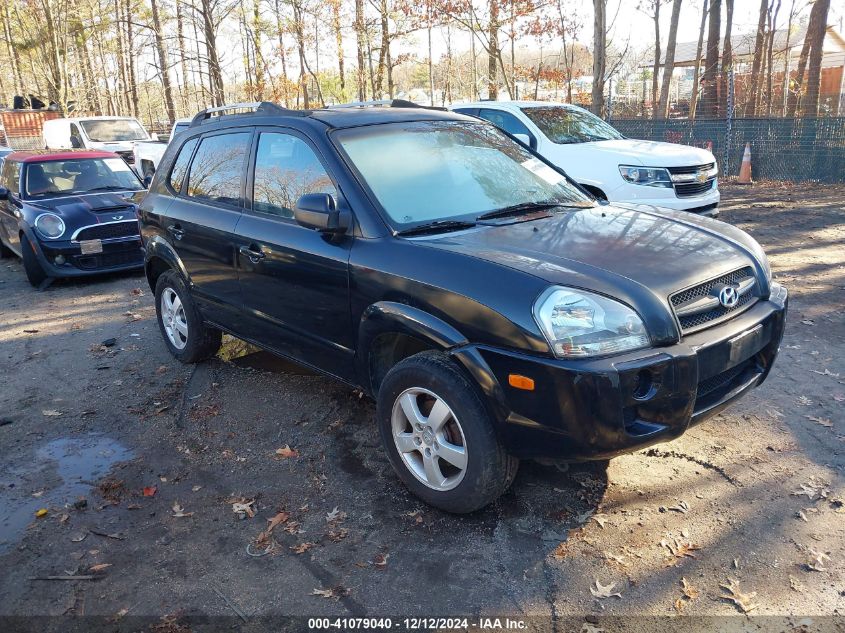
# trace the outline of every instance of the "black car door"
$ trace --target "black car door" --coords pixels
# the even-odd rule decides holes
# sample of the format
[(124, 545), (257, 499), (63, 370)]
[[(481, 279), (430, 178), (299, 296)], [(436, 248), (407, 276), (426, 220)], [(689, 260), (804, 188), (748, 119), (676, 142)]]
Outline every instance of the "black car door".
[(6, 200), (0, 200), (0, 229), (3, 241), (14, 251), (20, 255), (20, 244), (18, 226), (19, 219), (21, 215), (20, 190), (21, 163), (6, 160), (3, 165), (3, 169), (0, 175), (0, 185), (9, 191), (8, 195)]
[[(192, 283), (192, 293), (206, 317), (224, 327), (237, 328), (240, 322), (240, 293), (235, 266), (236, 246), (233, 233), (243, 210), (245, 174), (253, 132), (252, 128), (239, 128), (233, 131), (208, 135), (187, 141), (180, 151), (169, 177), (169, 187), (179, 192), (161, 219), (162, 226), (184, 265)], [(189, 160), (191, 165), (185, 175), (184, 167)]]
[(338, 191), (315, 150), (304, 137), (292, 130), (279, 128), (257, 130), (248, 179), (250, 204), (237, 226), (238, 253), (237, 257), (242, 299), (249, 322), (247, 336), (280, 352), (342, 378), (353, 379), (353, 334), (350, 315), (348, 265), (352, 235), (331, 237), (297, 224), (293, 217), (293, 209), (297, 199), (305, 193), (330, 193), (338, 199)]

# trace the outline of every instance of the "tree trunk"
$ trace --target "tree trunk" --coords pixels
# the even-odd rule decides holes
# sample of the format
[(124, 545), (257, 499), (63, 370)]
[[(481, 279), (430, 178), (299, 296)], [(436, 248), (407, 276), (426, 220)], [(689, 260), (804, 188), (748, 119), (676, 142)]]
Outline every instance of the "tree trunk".
[(358, 101), (366, 101), (365, 57), (364, 53), (365, 47), (365, 34), (364, 13), (363, 0), (355, 0), (355, 24), (357, 55), (357, 69)]
[(181, 98), (181, 103), (183, 114), (187, 114), (189, 110), (188, 92), (189, 80), (189, 76), (186, 57), (186, 50), (184, 32), (184, 17), (182, 7), (182, 2), (176, 1), (176, 7), (177, 29), (177, 41), (180, 61), (181, 81), (181, 88), (180, 92)]
[(726, 16), (725, 33), (723, 43), (721, 70), (720, 110), (723, 116), (727, 114), (727, 105), (729, 86), (729, 72), (733, 66), (732, 35), (732, 28), (734, 9), (734, 0), (725, 0), (726, 8)]
[(707, 21), (708, 11), (709, 5), (708, 0), (704, 0), (700, 25), (699, 36), (697, 44), (696, 59), (693, 80), (693, 84), (690, 105), (690, 111), (689, 115), (690, 119), (694, 119), (696, 114), (697, 106), (699, 99), (699, 91), (701, 62), (703, 46), (705, 28)]
[(654, 50), (654, 56), (652, 82), (651, 92), (652, 98), (652, 117), (657, 118), (659, 110), (659, 95), (658, 91), (660, 67), (661, 67), (660, 24), (659, 24), (661, 0), (653, 0), (654, 13), (653, 16), (655, 41)]
[(751, 74), (751, 83), (749, 92), (746, 99), (745, 116), (755, 116), (759, 99), (760, 79), (764, 54), (765, 54), (764, 45), (766, 18), (768, 7), (768, 0), (761, 0), (758, 17), (758, 23), (755, 41), (755, 46)]
[(260, 0), (253, 0), (252, 29), (252, 39), (255, 85), (254, 93), (258, 101), (263, 101), (265, 94), (265, 63), (261, 49), (261, 30), (260, 7)]
[(766, 90), (766, 117), (772, 116), (773, 97), (774, 98), (773, 88), (774, 70), (773, 66), (774, 60), (774, 41), (778, 16), (781, 5), (781, 0), (773, 0), (768, 12), (768, 38), (766, 55), (767, 59), (767, 72), (766, 77), (767, 81)]
[(432, 6), (432, 0), (428, 0), (426, 3), (427, 19), (427, 35), (428, 57), (428, 76), (430, 99), (430, 105), (434, 107), (434, 81), (433, 58), (432, 35), (432, 20), (431, 16)]
[(794, 116), (798, 111), (799, 102), (807, 84), (804, 81), (804, 76), (813, 41), (813, 34), (817, 27), (822, 0), (817, 0), (813, 5), (810, 15), (804, 42), (801, 51), (795, 80), (796, 82), (796, 88), (790, 96), (790, 101), (788, 111), (788, 116)]
[(668, 40), (663, 68), (663, 80), (660, 94), (659, 115), (664, 118), (668, 118), (669, 108), (669, 95), (671, 84), (672, 75), (674, 70), (674, 62), (679, 18), (682, 0), (673, 0), (672, 13)]
[(497, 72), (499, 52), (499, 0), (489, 0), (489, 9), (490, 15), (488, 33), (489, 42), (488, 49), (488, 99), (492, 100), (496, 100), (498, 96), (497, 76)]
[[(823, 45), (827, 27), (827, 17), (830, 6), (830, 0), (816, 0), (813, 10), (818, 12), (815, 24), (812, 33), (811, 50), (809, 60), (806, 95), (805, 102), (802, 106), (803, 116), (819, 117), (820, 84), (821, 78), (821, 67), (823, 55)], [(811, 37), (811, 31), (808, 31), (807, 36)]]
[(345, 81), (344, 56), (343, 49), (343, 37), (341, 27), (341, 0), (332, 0), (332, 24), (335, 35), (338, 64), (338, 69), (341, 92), (344, 93), (343, 98), (346, 98), (345, 91), (346, 86)]
[(14, 88), (15, 93), (25, 97), (25, 86), (20, 68), (20, 62), (18, 48), (13, 45), (13, 38), (11, 28), (11, 18), (7, 2), (3, 0), (3, 30), (10, 62)]
[(158, 0), (150, 0), (155, 43), (161, 75), (161, 79), (164, 93), (164, 99), (165, 107), (169, 121), (172, 125), (176, 118), (175, 109), (169, 72), (168, 63), (158, 5)]
[(708, 35), (705, 62), (705, 67), (702, 79), (702, 111), (707, 116), (718, 116), (718, 90), (719, 46), (721, 19), (721, 0), (712, 0), (709, 16)]
[(790, 56), (789, 52), (790, 50), (791, 28), (796, 14), (795, 9), (796, 0), (792, 0), (791, 5), (787, 28), (785, 48), (784, 63), (783, 91), (782, 108), (781, 107), (782, 116), (786, 116), (788, 111), (790, 78)]
[(215, 106), (221, 106), (225, 104), (224, 83), (223, 85), (222, 71), (217, 50), (216, 31), (213, 14), (214, 4), (214, 0), (200, 0), (201, 4), (200, 11), (203, 23), (203, 32), (205, 40), (210, 85), (212, 93), (212, 101)]
[(600, 117), (604, 115), (604, 85), (606, 66), (606, 6), (607, 0), (593, 0), (594, 12), (593, 57), (592, 112)]

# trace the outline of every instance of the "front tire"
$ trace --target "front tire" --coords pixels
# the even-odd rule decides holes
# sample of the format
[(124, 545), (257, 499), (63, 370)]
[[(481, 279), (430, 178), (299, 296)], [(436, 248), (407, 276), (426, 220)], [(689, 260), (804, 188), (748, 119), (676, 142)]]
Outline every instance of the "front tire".
[(162, 274), (157, 280), (155, 294), (157, 319), (162, 336), (171, 353), (183, 363), (194, 363), (208, 358), (216, 354), (221, 344), (222, 336), (219, 330), (207, 326), (200, 315), (182, 278), (175, 271), (171, 270)]
[(518, 460), (507, 453), (496, 435), (493, 424), (476, 388), (452, 361), (442, 353), (427, 350), (403, 360), (389, 371), (378, 391), (377, 416), (382, 442), (392, 466), (406, 486), (417, 496), (431, 505), (452, 513), (469, 513), (488, 505), (506, 491), (513, 481), (518, 467)]
[(27, 279), (32, 286), (38, 288), (48, 279), (48, 275), (44, 270), (29, 240), (26, 235), (21, 235), (20, 241), (23, 265)]

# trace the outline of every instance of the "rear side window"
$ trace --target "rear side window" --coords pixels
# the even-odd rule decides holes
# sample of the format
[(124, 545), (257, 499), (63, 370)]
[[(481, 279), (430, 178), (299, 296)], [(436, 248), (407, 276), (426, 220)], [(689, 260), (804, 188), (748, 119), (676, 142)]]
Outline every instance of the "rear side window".
[(181, 192), (182, 187), (188, 168), (193, 151), (199, 141), (195, 138), (190, 140), (183, 145), (175, 161), (169, 177), (169, 184), (172, 189), (177, 192)]
[(480, 109), (479, 116), (511, 134), (525, 134), (530, 136), (530, 133), (526, 126), (514, 116), (509, 113), (497, 110), (485, 109)]
[(192, 162), (188, 179), (187, 194), (192, 197), (217, 202), (231, 204), (239, 204), (241, 200), (241, 186), (245, 160), (250, 145), (252, 132), (236, 133), (218, 135), (202, 139)]
[(253, 207), (255, 211), (291, 218), (295, 204), (300, 196), (311, 193), (328, 193), (336, 196), (336, 190), (324, 168), (311, 148), (301, 139), (291, 135), (282, 133), (264, 133), (260, 135), (255, 165), (255, 176), (253, 194)]

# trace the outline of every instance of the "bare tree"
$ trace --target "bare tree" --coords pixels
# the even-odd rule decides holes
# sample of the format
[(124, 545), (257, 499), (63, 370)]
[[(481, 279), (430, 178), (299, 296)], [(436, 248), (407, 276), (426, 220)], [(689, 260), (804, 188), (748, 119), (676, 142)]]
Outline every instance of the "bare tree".
[(802, 106), (804, 116), (819, 116), (821, 69), (823, 54), (823, 45), (827, 29), (827, 17), (830, 6), (830, 0), (817, 0), (812, 10), (817, 13), (815, 22), (807, 33), (807, 38), (811, 39), (811, 48), (807, 78), (806, 99)]
[(721, 0), (712, 0), (709, 15), (708, 33), (704, 72), (702, 79), (703, 88), (702, 93), (702, 110), (705, 115), (718, 116), (718, 92), (719, 46), (721, 19)]
[(594, 14), (593, 57), (592, 112), (598, 116), (604, 116), (605, 110), (604, 88), (607, 64), (606, 56), (607, 50), (607, 25), (606, 18), (607, 0), (593, 0)]
[(672, 15), (671, 17), (670, 28), (663, 67), (663, 77), (658, 112), (660, 116), (667, 118), (669, 113), (669, 95), (674, 67), (675, 53), (680, 13), (682, 0), (673, 0)]
[(694, 119), (696, 115), (697, 107), (699, 100), (701, 63), (703, 47), (705, 29), (709, 12), (709, 0), (703, 0), (702, 12), (696, 54), (692, 91), (690, 105), (690, 118)]

